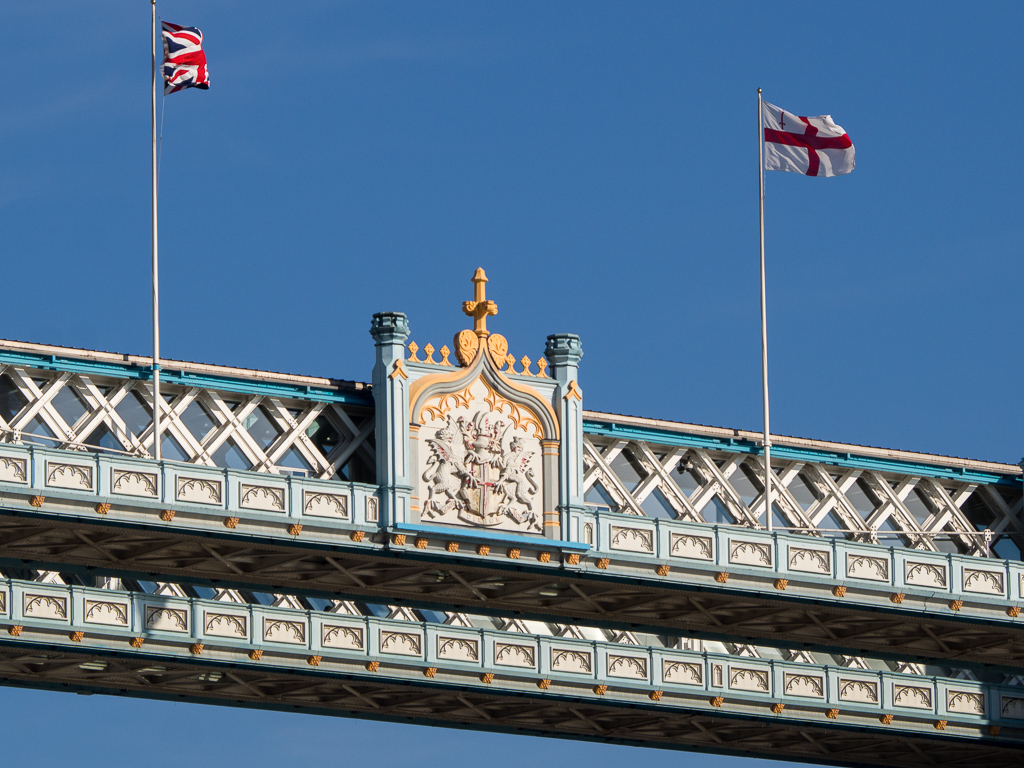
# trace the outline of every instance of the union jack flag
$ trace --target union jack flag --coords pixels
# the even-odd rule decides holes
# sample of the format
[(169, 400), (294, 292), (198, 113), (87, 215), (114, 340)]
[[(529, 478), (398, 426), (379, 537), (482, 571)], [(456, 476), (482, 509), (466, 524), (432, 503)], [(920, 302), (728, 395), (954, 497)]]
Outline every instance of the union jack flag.
[(162, 72), (165, 83), (165, 94), (172, 93), (190, 87), (208, 89), (210, 81), (205, 53), (202, 48), (203, 34), (198, 28), (181, 26), (161, 20), (164, 55)]

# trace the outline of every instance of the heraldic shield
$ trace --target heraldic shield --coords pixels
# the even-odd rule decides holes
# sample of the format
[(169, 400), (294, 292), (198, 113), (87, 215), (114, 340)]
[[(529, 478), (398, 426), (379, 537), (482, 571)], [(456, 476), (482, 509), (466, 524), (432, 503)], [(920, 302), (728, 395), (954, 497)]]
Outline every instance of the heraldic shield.
[(420, 348), (412, 342), (403, 369), (409, 380), (409, 437), (413, 492), (410, 501), (410, 517), (424, 524), (450, 524), (502, 530), (519, 534), (545, 535), (545, 520), (557, 519), (558, 461), (560, 442), (559, 418), (555, 409), (559, 390), (558, 382), (545, 375), (546, 360), (539, 359), (536, 373), (529, 358), (521, 358), (519, 371), (503, 336), (486, 331), (486, 316), (496, 314), (496, 306), (483, 295), (486, 279), (481, 268), (474, 277), (476, 300), (464, 303), (463, 310), (475, 319), (475, 329), (458, 332), (453, 342), (458, 368), (447, 362), (451, 352), (443, 346), (441, 362), (434, 359), (434, 347), (425, 346), (426, 360), (418, 358)]

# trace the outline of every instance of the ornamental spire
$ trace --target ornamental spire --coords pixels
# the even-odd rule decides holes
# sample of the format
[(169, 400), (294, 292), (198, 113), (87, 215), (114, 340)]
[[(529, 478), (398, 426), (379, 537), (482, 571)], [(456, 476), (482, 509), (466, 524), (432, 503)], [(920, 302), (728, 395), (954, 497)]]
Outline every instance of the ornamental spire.
[(472, 279), (474, 286), (474, 300), (463, 302), (463, 310), (466, 315), (474, 318), (474, 331), (479, 338), (486, 338), (489, 334), (486, 325), (486, 319), (488, 315), (496, 315), (498, 311), (496, 303), (486, 299), (486, 284), (488, 280), (483, 269), (478, 267)]

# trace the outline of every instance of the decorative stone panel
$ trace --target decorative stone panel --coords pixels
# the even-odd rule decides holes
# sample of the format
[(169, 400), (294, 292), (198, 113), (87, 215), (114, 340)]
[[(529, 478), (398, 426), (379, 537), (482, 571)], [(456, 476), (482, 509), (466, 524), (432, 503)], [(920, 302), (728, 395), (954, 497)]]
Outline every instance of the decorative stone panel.
[(946, 588), (948, 582), (946, 565), (927, 562), (918, 562), (907, 560), (905, 564), (904, 580), (906, 584), (910, 585), (931, 587)]
[(158, 487), (158, 474), (146, 472), (125, 470), (111, 468), (111, 492), (115, 494), (151, 498), (157, 498), (159, 494)]
[(329, 517), (344, 519), (349, 519), (349, 501), (347, 496), (343, 495), (310, 491), (306, 490), (303, 497), (303, 514), (308, 516)]
[(626, 551), (650, 554), (654, 553), (654, 530), (632, 527), (610, 526), (610, 548), (614, 550)]
[(662, 669), (662, 677), (665, 682), (687, 685), (703, 685), (703, 665), (696, 662), (676, 661), (664, 659)]
[(306, 641), (306, 622), (268, 617), (264, 617), (263, 624), (263, 641), (270, 642), (305, 645)]
[(285, 489), (280, 487), (263, 485), (245, 484), (240, 484), (239, 493), (239, 508), (271, 512), (285, 512)]
[(847, 553), (847, 575), (851, 578), (866, 580), (886, 582), (890, 581), (889, 559), (852, 553)]
[(710, 537), (672, 532), (670, 536), (670, 555), (676, 557), (712, 561), (714, 558), (713, 539)]
[(947, 711), (982, 716), (985, 714), (985, 697), (981, 692), (969, 691), (946, 690), (946, 707)]
[(739, 690), (752, 691), (766, 693), (770, 692), (768, 671), (750, 668), (734, 667), (730, 667), (729, 674), (729, 688)]
[(641, 680), (648, 680), (648, 658), (629, 655), (616, 655), (608, 654), (607, 659), (607, 676)]
[(66, 463), (48, 462), (46, 464), (46, 486), (83, 491), (90, 491), (94, 490), (93, 466)]
[(200, 504), (217, 505), (222, 504), (222, 484), (220, 480), (203, 478), (196, 478), (179, 476), (177, 480), (176, 499), (183, 502)]
[(248, 616), (244, 614), (225, 613), (204, 611), (204, 632), (210, 635), (234, 638), (248, 638)]
[(494, 648), (494, 661), (495, 665), (524, 668), (536, 668), (536, 650), (534, 646), (520, 644), (496, 642)]
[(592, 656), (591, 651), (562, 648), (551, 648), (551, 670), (559, 672), (578, 674), (590, 674), (593, 670)]
[(186, 609), (157, 606), (145, 606), (146, 627), (151, 630), (183, 633), (188, 631), (189, 614)]
[(771, 543), (739, 540), (730, 540), (729, 549), (729, 563), (736, 564), (770, 568), (773, 564)]
[(933, 693), (931, 688), (916, 686), (893, 684), (893, 702), (895, 706), (908, 708), (925, 709), (932, 709), (933, 703)]
[(803, 673), (787, 672), (784, 676), (784, 690), (787, 695), (815, 698), (824, 698), (825, 692), (824, 678), (819, 675)]
[(84, 621), (88, 623), (117, 626), (129, 626), (129, 607), (128, 602), (86, 599), (84, 603)]
[(978, 569), (963, 568), (963, 591), (967, 592), (1001, 596), (1005, 595), (1005, 582), (1004, 573)]
[(23, 596), (23, 605), (22, 612), (24, 616), (36, 618), (64, 620), (68, 620), (68, 608), (67, 597), (44, 594), (36, 594), (25, 592)]
[(387, 631), (381, 629), (380, 636), (380, 652), (390, 654), (412, 656), (422, 656), (422, 638), (420, 633)]
[(828, 550), (790, 546), (788, 550), (788, 566), (790, 570), (826, 575), (831, 575), (832, 571), (831, 564), (831, 552)]
[(27, 459), (5, 456), (0, 456), (0, 482), (16, 483), (27, 484)]
[(343, 625), (331, 625), (326, 623), (322, 626), (321, 637), (321, 644), (325, 647), (358, 650), (364, 650), (363, 628)]
[(879, 687), (876, 681), (852, 678), (840, 678), (838, 682), (840, 700), (859, 703), (874, 704), (879, 703)]
[(457, 636), (437, 636), (437, 657), (456, 661), (473, 662), (479, 661), (479, 643), (476, 639)]

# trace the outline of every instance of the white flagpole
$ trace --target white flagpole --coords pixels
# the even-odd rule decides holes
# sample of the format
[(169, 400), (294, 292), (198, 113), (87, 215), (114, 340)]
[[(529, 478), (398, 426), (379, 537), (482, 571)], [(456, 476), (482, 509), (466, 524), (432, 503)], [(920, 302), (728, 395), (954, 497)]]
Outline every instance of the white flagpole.
[(152, 14), (152, 89), (151, 112), (152, 146), (152, 312), (153, 346), (152, 362), (153, 376), (153, 416), (154, 456), (157, 461), (161, 460), (160, 428), (160, 359), (159, 334), (158, 260), (157, 173), (157, 125), (156, 121), (157, 97), (157, 25), (156, 0), (151, 0)]
[(772, 478), (770, 458), (770, 448), (768, 372), (767, 337), (766, 292), (764, 230), (764, 145), (762, 89), (758, 88), (759, 197), (760, 231), (760, 269), (762, 377), (763, 411), (763, 433), (766, 517), (767, 531), (773, 531), (772, 499)]

